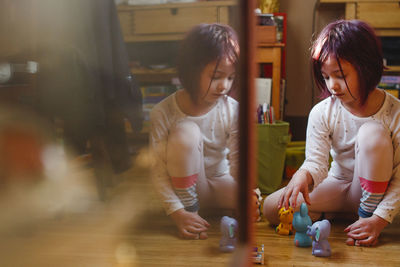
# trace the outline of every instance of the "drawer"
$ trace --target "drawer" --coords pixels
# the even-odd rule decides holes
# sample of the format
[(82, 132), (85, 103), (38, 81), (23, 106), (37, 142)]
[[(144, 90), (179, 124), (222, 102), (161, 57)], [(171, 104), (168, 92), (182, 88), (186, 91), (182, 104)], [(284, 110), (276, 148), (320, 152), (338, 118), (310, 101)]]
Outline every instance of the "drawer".
[(133, 17), (134, 34), (155, 34), (178, 33), (183, 33), (195, 25), (201, 23), (209, 23), (218, 21), (218, 7), (190, 7), (186, 8), (164, 8), (149, 10), (135, 10)]
[(189, 4), (170, 4), (151, 6), (139, 6), (137, 7), (123, 6), (118, 7), (118, 14), (124, 38), (126, 42), (154, 41), (179, 40), (183, 38), (185, 32), (195, 25), (201, 23), (212, 23), (216, 22), (229, 24), (229, 15), (230, 7), (234, 5), (234, 2), (228, 1), (206, 1), (202, 2), (196, 2)]
[(400, 2), (385, 2), (383, 1), (379, 3), (366, 2), (358, 3), (357, 6), (357, 19), (359, 19), (368, 22), (372, 27), (384, 29), (385, 28), (400, 28)]

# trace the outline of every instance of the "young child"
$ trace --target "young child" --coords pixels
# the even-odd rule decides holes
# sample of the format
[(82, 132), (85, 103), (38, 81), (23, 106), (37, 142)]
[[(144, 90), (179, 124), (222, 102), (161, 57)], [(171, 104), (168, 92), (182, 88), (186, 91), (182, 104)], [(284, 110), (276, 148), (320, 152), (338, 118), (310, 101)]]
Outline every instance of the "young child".
[[(287, 186), (267, 197), (264, 204), (264, 214), (271, 224), (278, 224), (278, 208), (291, 206), (298, 210), (302, 202), (309, 204), (310, 218), (317, 219), (325, 212), (334, 214), (339, 212), (358, 213), (358, 219), (346, 228), (348, 245), (372, 246), (376, 244), (380, 233), (388, 223), (391, 223), (400, 208), (400, 146), (400, 102), (395, 97), (376, 87), (381, 78), (384, 67), (380, 42), (371, 27), (362, 21), (352, 20), (339, 20), (326, 26), (315, 41), (311, 51), (314, 80), (326, 98), (315, 106), (309, 115), (306, 144), (306, 159)], [(333, 160), (329, 170), (329, 152)]]
[(174, 221), (182, 237), (189, 239), (206, 239), (209, 223), (199, 215), (198, 211), (211, 208), (236, 209), (236, 200), (238, 148), (238, 102), (227, 95), (234, 84), (239, 54), (238, 38), (233, 29), (226, 25), (216, 24), (201, 24), (194, 27), (186, 36), (181, 45), (177, 66), (180, 80), (184, 89), (179, 90), (162, 101), (154, 107), (151, 113), (151, 123), (150, 144), (155, 156), (155, 163), (152, 170), (153, 183), (167, 213)]

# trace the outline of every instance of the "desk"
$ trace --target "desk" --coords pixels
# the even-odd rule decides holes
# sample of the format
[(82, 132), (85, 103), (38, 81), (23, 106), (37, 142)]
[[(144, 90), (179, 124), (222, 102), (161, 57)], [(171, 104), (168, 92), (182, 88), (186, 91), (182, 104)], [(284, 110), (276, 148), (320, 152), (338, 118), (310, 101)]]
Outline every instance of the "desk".
[(281, 72), (281, 52), (284, 47), (284, 43), (258, 43), (256, 51), (256, 63), (272, 63), (272, 99), (271, 103), (275, 111), (276, 119), (282, 119), (281, 116), (283, 109), (281, 106), (281, 94), (280, 90)]

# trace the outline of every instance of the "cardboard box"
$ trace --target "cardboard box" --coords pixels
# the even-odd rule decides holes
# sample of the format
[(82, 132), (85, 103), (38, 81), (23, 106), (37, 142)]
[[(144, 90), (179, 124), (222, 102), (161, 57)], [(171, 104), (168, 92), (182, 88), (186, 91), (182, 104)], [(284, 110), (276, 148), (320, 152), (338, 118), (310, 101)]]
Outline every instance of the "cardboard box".
[(255, 32), (257, 42), (260, 43), (276, 43), (277, 41), (276, 26), (256, 26), (256, 34)]

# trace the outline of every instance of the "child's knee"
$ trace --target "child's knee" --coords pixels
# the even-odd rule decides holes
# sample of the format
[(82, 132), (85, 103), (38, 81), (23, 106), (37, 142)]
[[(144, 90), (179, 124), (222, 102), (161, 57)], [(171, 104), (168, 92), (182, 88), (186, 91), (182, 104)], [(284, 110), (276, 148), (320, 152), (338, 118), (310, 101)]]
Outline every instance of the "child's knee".
[(375, 122), (367, 122), (362, 125), (359, 130), (357, 136), (357, 141), (359, 149), (361, 149), (366, 153), (376, 153), (383, 150), (386, 151), (389, 149), (392, 149), (392, 144), (389, 130), (384, 127), (381, 123)]
[(274, 194), (273, 194), (266, 197), (263, 204), (263, 213), (264, 217), (268, 220), (270, 224), (275, 225), (279, 224), (278, 210), (278, 198), (275, 197)]
[(172, 128), (170, 129), (170, 133), (168, 139), (168, 146), (172, 146), (175, 151), (185, 151), (193, 149), (193, 147), (201, 142), (201, 132), (197, 124), (193, 122), (189, 121), (184, 121), (177, 124)]

